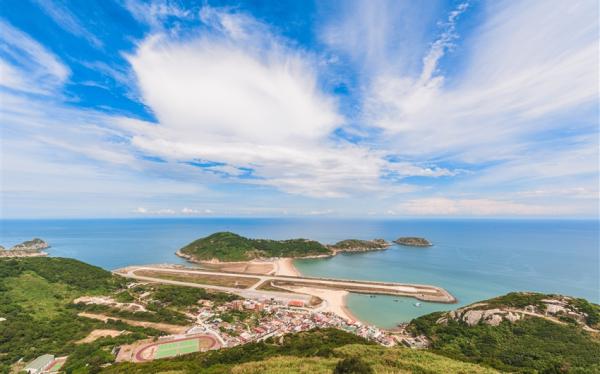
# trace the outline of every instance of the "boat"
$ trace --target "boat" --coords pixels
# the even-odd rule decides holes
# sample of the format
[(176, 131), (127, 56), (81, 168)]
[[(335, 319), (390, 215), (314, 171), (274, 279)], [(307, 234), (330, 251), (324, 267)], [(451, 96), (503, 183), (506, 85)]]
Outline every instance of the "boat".
[(418, 302), (414, 304), (415, 307), (419, 307), (422, 305), (420, 304), (422, 303)]

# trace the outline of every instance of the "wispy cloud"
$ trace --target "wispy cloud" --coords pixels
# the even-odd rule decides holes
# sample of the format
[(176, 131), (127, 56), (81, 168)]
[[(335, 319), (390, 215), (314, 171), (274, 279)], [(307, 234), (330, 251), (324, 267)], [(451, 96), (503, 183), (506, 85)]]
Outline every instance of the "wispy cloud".
[(398, 164), (387, 161), (384, 153), (342, 141), (333, 141), (330, 136), (345, 120), (338, 110), (336, 99), (319, 89), (315, 61), (309, 53), (292, 49), (280, 38), (270, 33), (267, 27), (247, 15), (211, 8), (201, 10), (202, 18), (214, 31), (199, 38), (181, 40), (158, 33), (146, 39), (129, 59), (137, 76), (145, 103), (154, 111), (160, 123), (124, 126), (132, 135), (132, 144), (144, 151), (172, 161), (209, 160), (228, 165), (229, 170), (251, 169), (255, 178), (243, 182), (272, 186), (291, 193), (326, 197), (347, 196), (351, 191), (381, 190), (381, 177), (392, 170), (402, 177), (414, 175), (433, 177), (452, 174), (449, 170), (425, 168), (407, 163)]
[(39, 94), (47, 94), (64, 84), (70, 73), (69, 68), (65, 65), (50, 51), (26, 34), (5, 21), (0, 20), (0, 85), (12, 89), (25, 92)]
[(66, 5), (58, 1), (42, 0), (35, 0), (35, 3), (59, 26), (76, 37), (80, 37), (85, 39), (95, 47), (103, 47), (102, 41), (96, 37), (93, 33), (85, 28), (77, 17), (70, 12)]
[[(4, 207), (22, 216), (30, 212), (84, 212), (89, 201), (99, 214), (180, 215), (325, 214), (333, 216), (369, 214), (475, 216), (598, 215), (598, 4), (593, 1), (510, 2), (441, 4), (404, 1), (347, 1), (316, 7), (314, 36), (294, 40), (288, 24), (283, 28), (262, 12), (256, 17), (245, 4), (237, 7), (189, 6), (170, 0), (141, 1), (129, 0), (114, 6), (125, 7), (137, 21), (135, 35), (118, 35), (127, 43), (101, 44), (75, 6), (38, 0), (41, 11), (67, 31), (100, 48), (85, 56), (74, 53), (63, 61), (53, 51), (52, 40), (45, 46), (4, 20), (0, 21), (0, 112), (2, 131), (2, 195)], [(118, 100), (148, 109), (138, 117), (156, 120), (141, 121), (111, 107)]]

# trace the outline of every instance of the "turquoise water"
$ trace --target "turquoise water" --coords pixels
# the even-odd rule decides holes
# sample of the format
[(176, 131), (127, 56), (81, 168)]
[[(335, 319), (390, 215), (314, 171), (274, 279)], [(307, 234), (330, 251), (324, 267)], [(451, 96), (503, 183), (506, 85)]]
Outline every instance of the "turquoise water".
[[(107, 220), (0, 220), (0, 245), (7, 247), (34, 237), (44, 238), (53, 246), (49, 251), (51, 256), (72, 257), (110, 270), (133, 264), (168, 263), (184, 263), (174, 253), (176, 249), (199, 237), (218, 231), (229, 230), (246, 236), (278, 239), (304, 237), (330, 243), (347, 238), (381, 238), (392, 240), (400, 236), (425, 236), (435, 244), (432, 248), (412, 248), (393, 246), (386, 251), (340, 255), (328, 259), (296, 260), (297, 267), (305, 275), (441, 285), (458, 298), (460, 305), (518, 290), (525, 290), (572, 295), (600, 303), (599, 256), (599, 221), (563, 220), (550, 220), (341, 220), (293, 219), (114, 219)], [(433, 311), (454, 308), (458, 306), (423, 302), (420, 307), (414, 306), (415, 299), (351, 294), (348, 300), (349, 308), (358, 317), (383, 327), (391, 327), (396, 324)]]

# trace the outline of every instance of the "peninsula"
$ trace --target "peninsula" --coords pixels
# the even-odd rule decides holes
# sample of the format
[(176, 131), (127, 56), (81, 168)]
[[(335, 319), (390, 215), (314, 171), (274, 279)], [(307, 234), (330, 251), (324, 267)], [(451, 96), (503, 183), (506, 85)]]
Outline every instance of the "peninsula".
[(0, 257), (30, 257), (47, 256), (47, 253), (42, 251), (50, 247), (48, 243), (43, 240), (38, 238), (34, 238), (34, 239), (22, 242), (23, 243), (18, 244), (7, 250), (4, 247), (0, 246)]
[(400, 245), (406, 246), (417, 247), (428, 247), (433, 245), (430, 241), (424, 238), (420, 237), (401, 237), (397, 239), (394, 242)]

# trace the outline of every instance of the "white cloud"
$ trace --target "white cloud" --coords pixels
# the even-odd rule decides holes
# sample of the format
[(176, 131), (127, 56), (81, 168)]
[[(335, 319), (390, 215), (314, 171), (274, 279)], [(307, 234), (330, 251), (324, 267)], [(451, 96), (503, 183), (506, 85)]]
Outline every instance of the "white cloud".
[(472, 199), (453, 199), (441, 197), (433, 197), (410, 200), (400, 205), (397, 211), (404, 215), (443, 216), (523, 216), (556, 215), (575, 214), (578, 212), (567, 206), (551, 206), (528, 204), (520, 203), (508, 200), (500, 200), (480, 198)]
[(598, 82), (597, 4), (591, 1), (568, 5), (560, 1), (555, 3), (541, 2), (513, 3), (509, 2), (491, 6), (487, 19), (470, 40), (468, 62), (462, 74), (454, 78), (455, 82), (451, 88), (443, 87), (443, 75), (430, 75), (435, 70), (443, 51), (438, 42), (445, 46), (449, 41), (445, 30), (424, 59), (421, 79), (417, 80), (401, 75), (376, 75), (373, 79), (371, 99), (366, 102), (365, 109), (366, 118), (384, 129), (396, 147), (401, 147), (405, 154), (422, 157), (435, 157), (441, 155), (454, 155), (454, 159), (468, 162), (501, 159), (514, 154), (515, 145), (529, 141), (528, 137), (557, 128), (573, 128), (574, 124), (567, 121), (544, 121), (540, 119), (587, 105), (592, 105), (598, 96)]
[(132, 144), (145, 152), (173, 161), (208, 160), (226, 165), (205, 167), (205, 171), (222, 171), (229, 175), (238, 176), (245, 173), (242, 168), (250, 169), (254, 178), (242, 182), (272, 186), (291, 193), (327, 197), (346, 196), (352, 191), (372, 191), (382, 189), (380, 177), (393, 170), (402, 177), (416, 175), (436, 177), (453, 173), (444, 169), (415, 166), (408, 163), (397, 164), (386, 161), (382, 152), (342, 141), (331, 140), (333, 131), (344, 122), (334, 98), (321, 91), (313, 58), (308, 54), (290, 48), (263, 25), (245, 16), (205, 7), (201, 12), (202, 19), (216, 29), (213, 33), (192, 39), (186, 38), (182, 40), (159, 33), (147, 38), (129, 58), (138, 80), (144, 101), (153, 111), (159, 124), (125, 121), (122, 127), (132, 133)]
[(14, 27), (5, 21), (0, 20), (0, 85), (12, 89), (25, 92), (39, 94), (48, 94), (64, 84), (71, 71), (52, 53), (28, 35)]
[(188, 215), (200, 215), (204, 214), (209, 215), (215, 213), (210, 209), (197, 209), (185, 207), (180, 210), (181, 214)]
[(168, 215), (174, 215), (177, 213), (174, 209), (168, 208), (152, 209), (148, 209), (144, 207), (138, 207), (131, 212), (133, 213), (143, 215), (155, 215), (159, 216), (164, 215), (170, 216)]
[(143, 1), (137, 0), (125, 0), (124, 6), (132, 15), (138, 21), (146, 24), (155, 29), (164, 29), (164, 22), (170, 18), (181, 19), (193, 19), (194, 15), (192, 11), (183, 8), (177, 3), (172, 1), (166, 0)]

